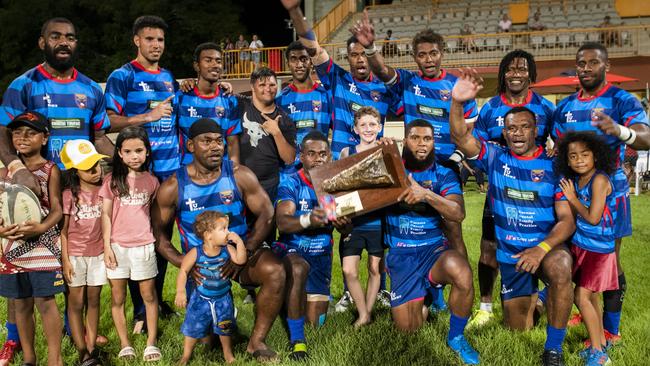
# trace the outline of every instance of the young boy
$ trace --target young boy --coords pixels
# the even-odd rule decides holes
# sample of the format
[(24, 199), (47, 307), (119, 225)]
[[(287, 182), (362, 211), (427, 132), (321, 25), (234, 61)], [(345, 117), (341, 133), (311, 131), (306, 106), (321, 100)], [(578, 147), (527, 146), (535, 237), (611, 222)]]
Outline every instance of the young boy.
[(64, 281), (61, 269), (61, 251), (60, 234), (57, 224), (62, 218), (60, 171), (54, 162), (46, 160), (41, 153), (48, 140), (49, 132), (47, 121), (44, 116), (36, 112), (24, 112), (13, 119), (7, 126), (10, 130), (12, 142), (24, 166), (14, 167), (10, 164), (5, 172), (0, 172), (0, 177), (7, 173), (7, 178), (11, 178), (17, 171), (26, 168), (36, 176), (41, 187), (42, 194), (39, 198), (43, 221), (30, 221), (14, 224), (0, 222), (0, 236), (2, 244), (0, 260), (0, 295), (14, 302), (15, 317), (23, 353), (23, 365), (35, 365), (37, 360), (34, 345), (35, 326), (33, 313), (35, 304), (41, 314), (43, 327), (47, 343), (47, 361), (49, 366), (62, 365), (61, 349), (62, 323), (60, 313), (55, 300), (55, 295), (64, 291)]
[[(247, 259), (246, 249), (242, 240), (237, 234), (228, 230), (229, 217), (217, 211), (205, 211), (198, 215), (194, 224), (194, 233), (203, 240), (203, 245), (192, 249), (185, 256), (181, 264), (177, 280), (177, 292), (174, 304), (181, 308), (187, 307), (185, 320), (181, 328), (184, 337), (184, 349), (182, 358), (178, 364), (183, 365), (188, 363), (194, 347), (198, 340), (208, 335), (212, 326), (213, 333), (219, 335), (226, 363), (231, 363), (235, 361), (232, 350), (230, 337), (236, 328), (233, 299), (230, 292), (231, 284), (229, 279), (222, 278), (220, 271), (224, 263), (229, 259), (237, 265), (244, 265)], [(204, 279), (190, 292), (190, 299), (188, 305), (186, 288), (188, 275), (195, 265)], [(236, 250), (232, 245), (228, 243), (236, 243)]]

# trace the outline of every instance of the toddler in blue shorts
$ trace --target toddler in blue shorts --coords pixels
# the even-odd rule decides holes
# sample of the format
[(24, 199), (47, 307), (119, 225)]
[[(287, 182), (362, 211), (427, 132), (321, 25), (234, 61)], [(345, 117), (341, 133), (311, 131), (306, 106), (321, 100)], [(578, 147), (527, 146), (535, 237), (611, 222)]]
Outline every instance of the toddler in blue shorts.
[[(181, 331), (185, 337), (183, 355), (179, 364), (184, 365), (189, 362), (194, 347), (199, 340), (211, 334), (218, 334), (226, 362), (231, 363), (235, 361), (232, 349), (230, 337), (236, 328), (233, 299), (230, 292), (231, 284), (229, 279), (221, 277), (221, 268), (229, 260), (238, 265), (244, 265), (247, 258), (244, 244), (241, 238), (235, 233), (228, 230), (229, 217), (217, 211), (205, 211), (197, 216), (193, 228), (196, 235), (203, 240), (203, 245), (193, 248), (185, 255), (181, 264), (177, 281), (177, 290), (175, 303), (178, 307), (186, 308), (186, 314), (184, 322), (181, 327)], [(188, 304), (186, 288), (188, 276), (195, 266), (204, 278), (191, 293)]]

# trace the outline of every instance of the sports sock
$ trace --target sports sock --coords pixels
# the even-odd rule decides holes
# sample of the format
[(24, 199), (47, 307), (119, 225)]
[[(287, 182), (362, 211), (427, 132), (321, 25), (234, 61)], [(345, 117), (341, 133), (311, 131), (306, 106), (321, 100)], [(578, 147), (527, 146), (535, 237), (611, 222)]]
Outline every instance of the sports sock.
[(10, 323), (8, 320), (5, 324), (5, 326), (7, 330), (7, 341), (14, 341), (18, 343), (20, 343), (19, 335), (17, 327), (18, 326), (14, 323)]
[(619, 331), (620, 321), (623, 302), (626, 289), (626, 281), (625, 276), (623, 273), (618, 276), (619, 288), (618, 290), (607, 291), (603, 292), (604, 307), (603, 318), (603, 323), (604, 329), (613, 334), (618, 335)]
[(546, 304), (546, 301), (548, 293), (548, 287), (545, 287), (544, 289), (538, 292), (538, 299), (544, 304)]
[(478, 266), (478, 270), (479, 286), (480, 296), (492, 296), (492, 290), (495, 282), (496, 276), (496, 269), (479, 261)]
[(561, 353), (562, 351), (562, 346), (564, 339), (566, 335), (566, 328), (560, 328), (560, 329), (552, 327), (551, 325), (547, 325), (546, 331), (547, 335), (545, 346), (545, 350), (555, 350)]
[(457, 337), (458, 335), (462, 335), (470, 317), (463, 318), (459, 317), (452, 313), (451, 312), (450, 319), (450, 326), (448, 336), (448, 341), (450, 341)]
[(305, 321), (304, 317), (301, 317), (297, 319), (291, 319), (287, 318), (287, 322), (289, 330), (290, 340), (291, 343), (301, 342), (305, 341), (304, 329), (304, 325)]
[(319, 315), (318, 324), (319, 327), (323, 326), (326, 320), (327, 314), (328, 313), (324, 313)]
[(486, 311), (492, 313), (493, 311), (493, 305), (492, 303), (480, 302), (480, 310)]
[(380, 271), (380, 291), (382, 291), (386, 290), (386, 271)]

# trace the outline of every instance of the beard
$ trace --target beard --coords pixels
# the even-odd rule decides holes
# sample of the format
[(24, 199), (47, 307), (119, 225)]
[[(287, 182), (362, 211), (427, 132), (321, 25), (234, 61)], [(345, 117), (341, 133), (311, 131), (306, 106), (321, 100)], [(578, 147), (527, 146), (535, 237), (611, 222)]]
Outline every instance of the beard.
[(405, 167), (410, 171), (421, 171), (426, 169), (432, 166), (435, 161), (435, 151), (433, 148), (431, 151), (425, 158), (424, 160), (418, 160), (409, 148), (405, 145), (403, 149), (402, 156), (404, 160)]
[(594, 90), (596, 88), (601, 85), (601, 84), (605, 78), (605, 72), (602, 72), (602, 73), (598, 75), (594, 75), (594, 77), (591, 81), (585, 82), (579, 78), (579, 81), (582, 88), (588, 91)]
[[(68, 70), (73, 67), (76, 61), (77, 57), (77, 53), (76, 49), (68, 47), (60, 46), (53, 49), (46, 43), (45, 45), (44, 54), (47, 64), (57, 71), (62, 73)], [(57, 59), (56, 53), (62, 49), (66, 49), (70, 51), (70, 56), (65, 61)]]

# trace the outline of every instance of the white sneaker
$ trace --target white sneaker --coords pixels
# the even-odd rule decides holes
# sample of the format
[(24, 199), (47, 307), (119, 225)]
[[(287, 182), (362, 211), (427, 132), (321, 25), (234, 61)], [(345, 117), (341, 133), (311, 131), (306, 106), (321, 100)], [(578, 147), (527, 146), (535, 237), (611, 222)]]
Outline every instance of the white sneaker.
[(381, 290), (378, 292), (377, 299), (377, 303), (383, 307), (391, 308), (391, 297), (390, 293), (386, 290)]
[(338, 312), (345, 312), (354, 302), (349, 292), (345, 291), (343, 295), (340, 299), (336, 304), (335, 307), (335, 311)]

